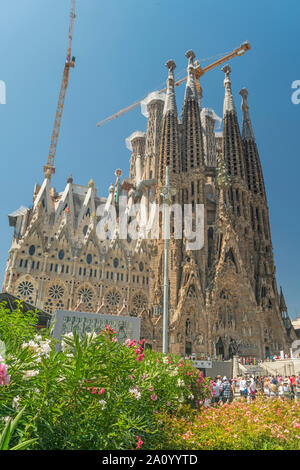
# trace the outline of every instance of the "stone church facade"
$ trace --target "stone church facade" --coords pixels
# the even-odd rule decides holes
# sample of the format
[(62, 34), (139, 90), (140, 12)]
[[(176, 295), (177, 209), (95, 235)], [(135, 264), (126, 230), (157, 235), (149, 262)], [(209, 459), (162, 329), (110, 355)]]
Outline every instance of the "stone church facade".
[[(187, 249), (186, 239), (176, 239), (173, 215), (169, 242), (169, 351), (183, 355), (194, 354), (198, 357), (230, 357), (234, 354), (262, 359), (266, 356), (287, 352), (296, 336), (288, 316), (283, 294), (277, 289), (267, 201), (261, 164), (250, 118), (246, 89), (241, 89), (243, 121), (240, 131), (231, 85), (229, 65), (225, 66), (223, 122), (223, 133), (215, 132), (216, 113), (209, 109), (202, 109), (195, 83), (192, 51), (188, 51), (188, 75), (181, 117), (177, 114), (174, 76), (175, 62), (169, 61), (166, 95), (154, 92), (143, 102), (147, 123), (146, 132), (134, 132), (127, 140), (131, 149), (129, 177), (121, 180), (121, 171), (117, 171), (117, 183), (110, 186), (107, 197), (98, 196), (93, 180), (86, 186), (75, 184), (70, 176), (63, 192), (57, 192), (51, 185), (51, 174), (46, 171), (43, 183), (34, 187), (32, 208), (22, 206), (9, 216), (10, 225), (15, 227), (2, 289), (52, 314), (62, 309), (137, 316), (141, 316), (142, 334), (148, 346), (160, 351), (162, 347), (162, 326), (164, 243), (162, 239), (144, 238), (142, 229), (137, 239), (120, 237), (120, 222), (111, 230), (106, 214), (114, 207), (118, 217), (120, 196), (127, 197), (127, 214), (135, 203), (142, 204), (150, 211), (152, 203), (161, 204), (167, 164), (170, 171), (170, 185), (175, 191), (171, 202), (182, 207), (189, 203), (193, 209), (201, 203), (204, 208), (204, 246), (198, 250)], [(101, 240), (97, 234), (100, 225), (105, 233)], [(140, 225), (143, 218), (139, 212)]]

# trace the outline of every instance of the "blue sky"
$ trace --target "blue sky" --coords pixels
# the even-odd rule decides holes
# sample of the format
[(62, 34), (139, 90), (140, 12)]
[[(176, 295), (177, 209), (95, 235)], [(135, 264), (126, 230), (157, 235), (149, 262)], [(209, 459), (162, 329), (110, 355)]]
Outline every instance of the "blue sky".
[[(292, 81), (300, 79), (299, 58), (300, 37), (299, 28), (300, 4), (298, 0), (253, 0), (249, 2), (241, 0), (77, 0), (72, 54), (76, 56), (76, 67), (71, 71), (56, 159), (56, 173), (52, 183), (59, 192), (64, 188), (68, 175), (72, 172), (75, 184), (87, 184), (92, 177), (101, 195), (107, 195), (107, 186), (115, 180), (114, 172), (117, 167), (128, 173), (130, 153), (125, 146), (125, 138), (136, 130), (145, 130), (146, 120), (137, 109), (99, 128), (97, 122), (127, 106), (164, 84), (167, 74), (164, 64), (170, 58), (174, 59), (179, 73), (186, 67), (185, 51), (192, 48), (200, 60), (233, 50), (247, 39), (253, 48), (242, 57), (231, 60), (233, 93), (240, 118), (240, 97), (237, 92), (244, 86), (248, 89), (250, 110), (263, 168), (267, 192), (278, 285), (282, 285), (291, 318), (300, 313), (299, 252), (299, 134), (300, 106), (291, 103)], [(66, 54), (70, 0), (0, 0), (0, 80), (5, 81), (7, 89), (7, 103), (0, 106), (1, 197), (0, 202), (1, 231), (0, 236), (0, 274), (2, 279), (13, 230), (8, 225), (7, 214), (23, 205), (31, 206), (34, 183), (42, 183), (44, 165), (47, 159), (61, 78)], [(222, 115), (224, 73), (218, 68), (206, 74), (202, 79), (203, 95), (203, 106), (213, 108), (218, 115)], [(181, 109), (183, 88), (177, 88), (177, 104)]]

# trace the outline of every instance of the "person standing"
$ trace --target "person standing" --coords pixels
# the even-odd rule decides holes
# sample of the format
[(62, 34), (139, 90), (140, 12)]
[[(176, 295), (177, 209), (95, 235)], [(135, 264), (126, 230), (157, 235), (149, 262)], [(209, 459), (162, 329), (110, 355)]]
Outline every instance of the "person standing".
[(240, 397), (243, 398), (245, 397), (244, 391), (246, 386), (246, 380), (244, 378), (240, 377), (239, 384)]
[(295, 381), (295, 401), (300, 401), (300, 375), (299, 373)]
[(220, 400), (220, 384), (217, 378), (215, 378), (215, 380), (212, 385), (213, 396), (212, 397), (212, 404), (218, 404)]
[(278, 391), (277, 382), (275, 378), (274, 377), (271, 381), (270, 388), (270, 398), (275, 399), (273, 398), (277, 398), (278, 394)]
[(222, 391), (222, 400), (224, 405), (227, 402), (231, 403), (233, 401), (234, 395), (234, 388), (233, 383), (232, 385), (226, 377), (223, 378)]
[(295, 387), (296, 379), (295, 375), (292, 375), (290, 378), (290, 387), (291, 399), (294, 399), (295, 397)]
[(269, 377), (265, 377), (263, 387), (264, 396), (268, 398), (270, 397), (270, 382), (268, 378)]
[(250, 394), (249, 392), (250, 398), (252, 400), (254, 400), (256, 396), (256, 383), (253, 377), (251, 377), (249, 386), (249, 390)]
[(281, 400), (285, 399), (284, 398), (284, 385), (283, 383), (279, 383), (278, 388), (278, 395)]
[(284, 398), (287, 399), (291, 399), (291, 389), (290, 382), (288, 378), (285, 378), (282, 385), (283, 385), (284, 394)]

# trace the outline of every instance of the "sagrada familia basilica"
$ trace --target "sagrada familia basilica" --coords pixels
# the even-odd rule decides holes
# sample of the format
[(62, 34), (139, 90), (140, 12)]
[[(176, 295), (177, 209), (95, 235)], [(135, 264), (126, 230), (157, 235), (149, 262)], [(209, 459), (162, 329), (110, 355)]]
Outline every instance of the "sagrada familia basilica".
[[(129, 177), (121, 180), (121, 171), (117, 171), (117, 184), (110, 186), (107, 197), (99, 196), (92, 179), (87, 186), (76, 184), (70, 176), (63, 192), (57, 192), (51, 185), (51, 173), (46, 171), (43, 183), (34, 187), (32, 208), (22, 207), (8, 216), (14, 232), (2, 289), (51, 314), (58, 310), (67, 310), (137, 316), (141, 317), (141, 335), (154, 350), (161, 350), (164, 261), (164, 240), (160, 237), (154, 239), (119, 237), (119, 223), (112, 233), (106, 226), (104, 239), (99, 238), (96, 231), (102, 218), (114, 206), (118, 212), (119, 197), (126, 196), (128, 213), (132, 205), (142, 203), (148, 208), (155, 202), (161, 205), (162, 189), (166, 183), (166, 166), (170, 172), (170, 187), (174, 189), (171, 203), (204, 207), (204, 243), (202, 248), (194, 250), (188, 248), (185, 238), (174, 237), (174, 221), (171, 217), (169, 248), (169, 351), (183, 355), (194, 354), (198, 357), (222, 357), (226, 359), (235, 354), (261, 359), (281, 351), (287, 352), (296, 336), (288, 316), (283, 294), (277, 287), (266, 194), (260, 158), (250, 118), (247, 89), (241, 89), (243, 122), (240, 129), (232, 91), (229, 65), (223, 66), (225, 90), (222, 133), (215, 131), (216, 114), (210, 109), (202, 108), (195, 84), (193, 51), (188, 51), (188, 74), (181, 117), (178, 116), (174, 86), (174, 61), (167, 61), (168, 73), (166, 94), (151, 93), (144, 104), (147, 116), (147, 132), (134, 132), (129, 139), (131, 150)], [(99, 215), (99, 207), (103, 208), (103, 215)]]

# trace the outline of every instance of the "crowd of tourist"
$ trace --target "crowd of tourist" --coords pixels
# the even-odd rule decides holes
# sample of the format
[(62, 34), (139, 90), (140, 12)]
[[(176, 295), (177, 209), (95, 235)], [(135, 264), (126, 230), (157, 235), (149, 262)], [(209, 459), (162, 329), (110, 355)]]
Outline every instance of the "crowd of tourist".
[(259, 396), (269, 399), (279, 398), (283, 400), (291, 400), (300, 401), (300, 374), (287, 377), (277, 376), (239, 377), (231, 379), (218, 375), (215, 379), (211, 381), (212, 385), (212, 394), (211, 399), (206, 401), (205, 406), (228, 403), (238, 398), (244, 399), (249, 402)]
[[(260, 360), (258, 360), (254, 357), (241, 357), (240, 359), (239, 357), (239, 362), (244, 365), (256, 365), (264, 361)], [(281, 357), (277, 355), (271, 355), (265, 358), (265, 361), (270, 362), (274, 362), (280, 360), (286, 359), (290, 359), (291, 357), (291, 355), (286, 353), (285, 355)], [(293, 357), (299, 357), (299, 355), (295, 353)]]

